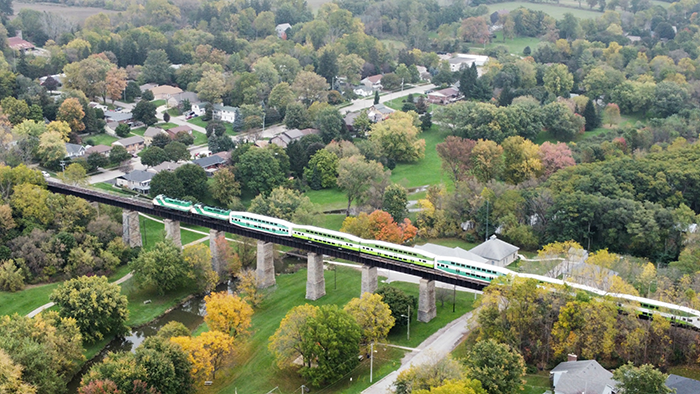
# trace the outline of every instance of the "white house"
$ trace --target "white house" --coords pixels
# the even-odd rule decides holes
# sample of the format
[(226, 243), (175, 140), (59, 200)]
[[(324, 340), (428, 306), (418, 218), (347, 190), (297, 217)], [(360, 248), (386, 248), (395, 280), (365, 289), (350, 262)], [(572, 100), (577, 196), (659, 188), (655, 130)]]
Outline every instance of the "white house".
[(452, 72), (458, 71), (464, 67), (471, 67), (472, 64), (475, 63), (477, 67), (481, 67), (485, 65), (488, 60), (488, 56), (475, 55), (471, 54), (454, 54), (456, 55), (448, 60)]
[(237, 108), (229, 106), (225, 106), (221, 104), (215, 104), (213, 107), (213, 111), (212, 116), (215, 120), (219, 120), (225, 122), (234, 123), (237, 111)]
[(150, 183), (155, 174), (151, 172), (139, 170), (135, 170), (116, 178), (116, 185), (121, 187), (125, 187), (135, 191), (146, 194), (150, 191)]
[(504, 241), (498, 239), (496, 235), (492, 235), (487, 241), (477, 246), (469, 251), (488, 260), (490, 264), (502, 267), (506, 266), (516, 260), (519, 248)]
[(65, 143), (66, 153), (67, 151), (66, 157), (70, 158), (74, 158), (83, 156), (85, 154), (86, 150), (84, 146), (76, 144), (69, 143)]
[(283, 39), (287, 39), (287, 33), (286, 35), (287, 30), (291, 28), (292, 26), (288, 23), (281, 23), (283, 24), (278, 24), (275, 29), (277, 34), (279, 38)]
[(365, 78), (360, 81), (363, 85), (374, 90), (381, 90), (382, 88), (381, 80), (383, 76), (384, 75), (378, 74), (377, 75), (369, 76)]

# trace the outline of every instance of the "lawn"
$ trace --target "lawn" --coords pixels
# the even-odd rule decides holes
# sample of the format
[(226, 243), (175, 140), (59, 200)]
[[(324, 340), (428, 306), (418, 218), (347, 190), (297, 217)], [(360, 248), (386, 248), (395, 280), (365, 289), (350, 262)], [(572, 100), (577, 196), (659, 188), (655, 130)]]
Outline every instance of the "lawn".
[(541, 394), (548, 390), (551, 390), (551, 384), (548, 372), (541, 372), (535, 375), (528, 374), (524, 377), (526, 381), (524, 388), (523, 394)]
[(557, 20), (563, 19), (565, 13), (571, 13), (580, 19), (594, 19), (603, 15), (603, 13), (598, 11), (586, 9), (582, 9), (564, 6), (560, 6), (552, 4), (534, 3), (519, 1), (515, 1), (511, 2), (506, 2), (489, 5), (489, 13), (490, 13), (500, 10), (506, 10), (511, 11), (521, 7), (536, 11), (542, 11), (546, 13)]
[[(395, 110), (400, 111), (406, 101), (408, 96), (399, 97), (388, 101), (383, 102), (383, 104)], [(428, 111), (432, 113), (435, 109), (440, 106), (433, 104), (429, 104)], [(427, 95), (415, 94), (414, 93), (413, 98), (415, 103), (418, 99), (420, 96), (427, 97)]]
[[(0, 291), (0, 315), (11, 315), (15, 313), (24, 315), (45, 304), (50, 302), (49, 297), (52, 292), (61, 282), (37, 285), (32, 285), (24, 290), (16, 292), (6, 292)], [(110, 282), (118, 279), (130, 272), (126, 266), (121, 266), (109, 278)]]
[[(188, 122), (201, 127), (205, 129), (208, 123), (208, 122), (202, 120), (201, 117), (195, 117), (189, 120), (188, 121)], [(225, 122), (224, 123), (224, 124), (226, 128), (226, 134), (230, 136), (235, 136), (236, 134), (233, 130), (232, 125), (231, 123)]]
[(305, 193), (310, 199), (314, 203), (319, 205), (322, 211), (338, 210), (347, 208), (347, 198), (345, 194), (341, 189), (335, 187), (331, 189), (310, 190)]
[(700, 368), (693, 366), (674, 366), (669, 368), (668, 373), (677, 375), (696, 380), (700, 380)]
[[(645, 124), (646, 122), (642, 114), (629, 114), (621, 116), (621, 120), (616, 126), (618, 127), (633, 126), (638, 122)], [(591, 137), (593, 137), (605, 132), (610, 131), (612, 128), (607, 124), (589, 131), (587, 131), (581, 134), (577, 134), (573, 140), (573, 142), (579, 142)], [(539, 145), (545, 142), (555, 143), (559, 140), (548, 132), (542, 131), (537, 136), (533, 142)]]
[(156, 108), (162, 106), (166, 104), (166, 100), (160, 99), (162, 100), (155, 100), (151, 102), (156, 106)]
[(102, 182), (90, 185), (92, 187), (105, 191), (112, 193), (116, 193), (131, 196), (135, 195), (137, 193), (131, 192), (129, 192), (121, 188), (114, 187), (114, 186), (108, 183)]
[(399, 184), (407, 188), (444, 183), (448, 183), (448, 177), (441, 171), (441, 161), (435, 148), (437, 144), (443, 142), (447, 134), (439, 130), (438, 126), (434, 125), (431, 129), (419, 135), (419, 138), (424, 138), (426, 143), (425, 152), (425, 158), (418, 162), (409, 164), (399, 164), (392, 170), (391, 181)]
[(147, 128), (145, 126), (143, 127), (136, 128), (131, 130), (131, 133), (135, 135), (143, 136)]
[[(494, 34), (496, 34), (497, 38), (492, 40), (491, 43), (487, 44), (484, 49), (494, 48), (500, 46), (504, 46), (508, 47), (510, 53), (518, 55), (523, 55), (523, 51), (525, 47), (529, 46), (533, 53), (541, 41), (541, 39), (534, 37), (517, 37), (513, 39), (509, 39), (503, 42), (502, 31), (498, 31)], [(475, 47), (471, 49), (478, 50), (481, 48)]]
[(332, 230), (339, 231), (347, 215), (339, 214), (327, 214), (323, 216), (325, 222), (320, 226)]
[[(110, 146), (114, 142), (118, 140), (119, 138), (110, 135), (106, 133), (100, 133), (102, 134), (91, 135), (84, 138), (85, 142), (89, 143), (94, 146), (99, 145), (105, 145)], [(92, 140), (92, 143), (88, 142)]]
[(174, 123), (169, 123), (160, 123), (153, 125), (156, 127), (166, 130), (176, 127), (178, 127), (178, 125)]
[[(277, 285), (269, 294), (252, 319), (251, 336), (247, 345), (240, 350), (241, 355), (232, 369), (219, 371), (217, 379), (211, 387), (201, 391), (207, 393), (233, 393), (237, 392), (264, 393), (278, 386), (280, 392), (290, 393), (298, 390), (302, 384), (306, 384), (295, 371), (289, 369), (281, 370), (277, 368), (272, 355), (267, 348), (268, 339), (278, 327), (282, 319), (292, 307), (307, 303), (319, 306), (329, 304), (344, 306), (351, 298), (359, 296), (361, 273), (356, 270), (344, 267), (337, 267), (337, 282), (343, 284), (335, 290), (334, 285), (333, 271), (329, 270), (325, 272), (327, 296), (315, 301), (305, 301), (306, 269), (293, 274), (277, 276)], [(473, 299), (472, 294), (460, 293), (457, 298), (457, 311), (452, 313), (452, 305), (438, 306), (438, 316), (429, 323), (420, 323), (414, 319), (411, 323), (411, 341), (406, 340), (406, 332), (403, 328), (390, 333), (390, 342), (406, 346), (416, 346), (429, 336), (447, 323), (471, 310)], [(369, 366), (366, 360), (341, 382), (323, 392), (345, 392), (358, 393), (369, 386), (368, 372)], [(399, 366), (403, 352), (379, 348), (375, 364), (374, 379), (378, 380)], [(410, 294), (418, 295), (418, 284), (392, 283)], [(353, 378), (354, 385), (350, 388), (348, 376)]]
[[(164, 224), (144, 217), (140, 215), (140, 228), (142, 235), (144, 249), (149, 250), (153, 248), (155, 244), (164, 240), (165, 233)], [(207, 236), (189, 231), (184, 227), (181, 227), (181, 241), (183, 245), (193, 242)], [(208, 229), (200, 231), (208, 232)]]

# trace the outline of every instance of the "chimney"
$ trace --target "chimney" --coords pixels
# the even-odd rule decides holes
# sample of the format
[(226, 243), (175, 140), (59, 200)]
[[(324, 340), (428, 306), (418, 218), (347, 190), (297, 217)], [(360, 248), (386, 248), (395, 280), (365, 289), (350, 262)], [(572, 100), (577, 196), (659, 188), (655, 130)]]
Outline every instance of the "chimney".
[(21, 30), (17, 30), (16, 34), (16, 38), (17, 37), (21, 39), (23, 39), (22, 31)]
[(567, 356), (567, 360), (568, 362), (577, 361), (577, 355), (573, 354), (568, 354)]

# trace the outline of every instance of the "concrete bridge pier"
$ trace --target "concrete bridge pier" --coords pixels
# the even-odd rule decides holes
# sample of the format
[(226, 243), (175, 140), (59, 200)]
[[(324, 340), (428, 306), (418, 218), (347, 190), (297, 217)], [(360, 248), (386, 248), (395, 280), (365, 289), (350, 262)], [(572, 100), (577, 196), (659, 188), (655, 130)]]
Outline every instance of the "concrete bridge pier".
[(181, 236), (180, 227), (180, 223), (181, 222), (169, 219), (164, 219), (164, 223), (165, 227), (166, 237), (171, 239), (174, 245), (178, 247), (178, 248), (182, 248)]
[(267, 288), (275, 285), (276, 283), (274, 267), (274, 254), (273, 243), (261, 241), (257, 241), (257, 257), (256, 276), (259, 288)]
[(123, 221), (123, 239), (124, 243), (131, 247), (142, 247), (142, 240), (140, 230), (139, 214), (137, 211), (133, 211), (125, 209), (123, 209), (122, 219)]
[[(222, 239), (225, 243), (225, 232), (216, 230), (214, 229), (210, 229), (209, 236), (210, 251), (212, 258), (212, 269), (218, 274), (220, 278), (225, 278), (227, 270), (226, 263), (223, 258), (222, 253), (219, 249), (217, 241), (221, 242)], [(178, 223), (178, 235), (179, 233), (179, 221)], [(167, 225), (166, 228), (167, 231)]]
[(307, 273), (306, 296), (306, 300), (316, 300), (322, 297), (326, 294), (325, 287), (324, 268), (323, 255), (309, 252), (307, 255)]
[(373, 293), (378, 289), (378, 284), (377, 267), (372, 267), (364, 265), (363, 264), (361, 272), (362, 273), (361, 282), (361, 295), (365, 293)]
[(419, 284), (419, 296), (418, 321), (427, 323), (436, 317), (436, 309), (435, 286), (435, 281), (421, 278)]

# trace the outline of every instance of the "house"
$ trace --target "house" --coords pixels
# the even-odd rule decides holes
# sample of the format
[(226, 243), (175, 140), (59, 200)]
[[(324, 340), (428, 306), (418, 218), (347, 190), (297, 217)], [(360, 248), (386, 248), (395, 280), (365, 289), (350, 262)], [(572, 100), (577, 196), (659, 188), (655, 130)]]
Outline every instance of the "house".
[(153, 140), (153, 138), (160, 134), (164, 134), (166, 133), (163, 129), (156, 127), (150, 126), (152, 127), (148, 127), (143, 136), (145, 144), (145, 145), (150, 146)]
[(435, 244), (427, 243), (423, 245), (417, 245), (413, 247), (415, 248), (432, 254), (459, 258), (480, 263), (487, 264), (488, 260), (471, 252), (458, 247), (452, 248)]
[(76, 144), (69, 143), (65, 143), (66, 153), (67, 151), (66, 157), (70, 158), (74, 158), (83, 156), (85, 154), (86, 150), (84, 146)]
[(153, 88), (151, 90), (154, 96), (154, 100), (167, 100), (176, 95), (183, 92), (180, 88), (167, 85), (161, 85)]
[(191, 110), (194, 114), (196, 116), (201, 116), (205, 114), (207, 102), (191, 102)]
[(186, 163), (181, 163), (169, 161), (167, 161), (155, 166), (150, 168), (148, 171), (156, 173), (158, 173), (162, 171), (168, 171), (172, 172), (174, 171), (181, 166), (185, 164)]
[(88, 105), (88, 107), (102, 110), (103, 112), (108, 110), (108, 108), (106, 105), (100, 104), (96, 102), (89, 102)]
[(459, 90), (453, 87), (448, 88), (430, 92), (427, 96), (430, 103), (439, 104), (446, 104), (454, 102), (458, 100), (460, 96)]
[(457, 54), (448, 60), (449, 65), (452, 72), (460, 71), (464, 66), (464, 68), (471, 67), (472, 64), (475, 63), (477, 67), (481, 67), (485, 65), (488, 60), (488, 56), (475, 55), (467, 54)]
[(487, 260), (490, 264), (502, 267), (506, 266), (516, 260), (519, 248), (504, 241), (498, 239), (496, 235), (492, 235), (487, 241), (471, 249), (470, 252), (482, 257)]
[(373, 95), (375, 90), (371, 87), (364, 85), (360, 85), (353, 88), (353, 92), (357, 95), (363, 97), (368, 97)]
[(130, 153), (133, 154), (137, 153), (145, 147), (145, 141), (143, 137), (137, 136), (134, 136), (122, 139), (121, 139), (112, 143), (112, 147), (117, 145), (122, 146)]
[(167, 103), (169, 107), (178, 107), (184, 100), (188, 100), (191, 106), (195, 106), (193, 105), (198, 104), (201, 102), (198, 97), (196, 93), (192, 92), (181, 92), (174, 95), (167, 99)]
[(278, 24), (275, 28), (276, 31), (279, 38), (286, 40), (287, 38), (287, 32), (289, 28), (290, 30), (292, 26), (288, 23), (281, 23), (283, 24)]
[(382, 89), (381, 80), (383, 76), (383, 75), (379, 74), (377, 75), (369, 76), (365, 78), (360, 81), (363, 85), (374, 90), (380, 90)]
[(158, 86), (157, 84), (151, 83), (146, 83), (148, 84), (140, 85), (140, 89), (142, 93), (146, 91), (147, 90), (151, 90)]
[(155, 174), (155, 173), (147, 171), (139, 170), (135, 170), (116, 178), (116, 185), (120, 187), (124, 187), (147, 195), (150, 190), (150, 183)]
[(298, 140), (307, 135), (314, 134), (318, 134), (319, 130), (310, 128), (302, 130), (295, 129), (287, 130), (271, 139), (270, 142), (275, 144), (285, 149), (292, 141)]
[(344, 118), (344, 122), (347, 130), (349, 131), (353, 131), (354, 129), (354, 125), (355, 119), (362, 113), (358, 111), (359, 112), (355, 112), (347, 113)]
[(614, 394), (615, 382), (612, 378), (613, 374), (602, 367), (597, 361), (593, 360), (577, 361), (577, 356), (570, 354), (567, 362), (562, 362), (550, 371), (550, 377), (554, 390), (554, 394), (578, 394), (582, 393), (591, 394)]
[(370, 120), (376, 123), (377, 122), (387, 119), (394, 111), (383, 104), (376, 104), (369, 108), (368, 113)]
[(193, 164), (196, 164), (203, 168), (207, 173), (209, 175), (213, 174), (218, 168), (226, 164), (228, 160), (225, 159), (220, 156), (216, 155), (212, 155), (210, 156), (206, 156), (192, 161)]
[(418, 70), (419, 74), (421, 80), (426, 80), (430, 79), (431, 75), (426, 67), (422, 66), (416, 66), (417, 70)]
[(85, 153), (86, 157), (93, 153), (98, 153), (107, 156), (111, 150), (110, 146), (100, 144), (100, 145), (93, 146), (86, 149)]
[(171, 139), (175, 139), (178, 133), (182, 132), (186, 132), (187, 134), (192, 135), (192, 128), (186, 125), (181, 125), (183, 126), (178, 126), (164, 131), (169, 135)]
[(131, 123), (133, 116), (130, 112), (118, 112), (109, 110), (105, 112), (105, 120), (107, 123), (114, 122), (125, 124)]
[(16, 51), (24, 52), (30, 50), (32, 50), (36, 47), (32, 43), (27, 41), (22, 38), (21, 32), (18, 32), (18, 36), (9, 38), (7, 40), (9, 48)]
[(235, 107), (227, 106), (220, 104), (215, 104), (213, 107), (212, 117), (216, 120), (232, 123), (235, 121), (236, 113), (239, 110)]
[(700, 393), (700, 381), (679, 376), (678, 375), (670, 374), (667, 379), (665, 383), (668, 388), (675, 389), (675, 394), (695, 394)]

